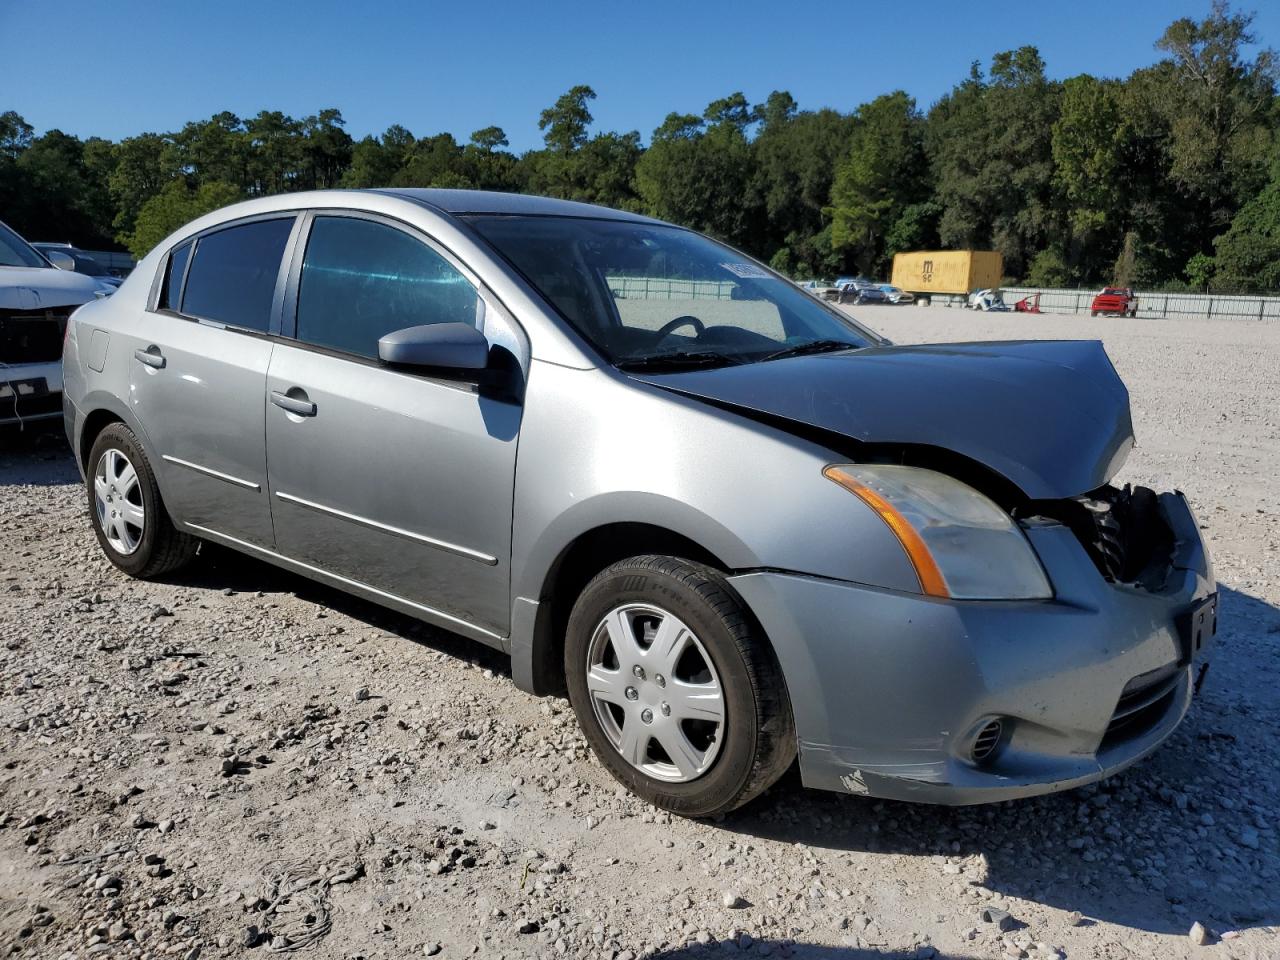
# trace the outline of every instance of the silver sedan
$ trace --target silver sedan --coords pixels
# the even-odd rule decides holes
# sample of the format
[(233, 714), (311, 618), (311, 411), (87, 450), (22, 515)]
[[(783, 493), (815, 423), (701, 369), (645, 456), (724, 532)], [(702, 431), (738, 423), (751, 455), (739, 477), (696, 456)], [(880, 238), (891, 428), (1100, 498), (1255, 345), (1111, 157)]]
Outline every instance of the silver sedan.
[(1098, 342), (895, 346), (745, 255), (688, 230), (636, 215), (568, 202), (470, 191), (406, 190), (290, 194), (238, 204), (192, 222), (156, 246), (114, 295), (75, 312), (64, 344), (65, 424), (85, 480), (88, 516), (104, 554), (127, 575), (160, 577), (192, 559), (201, 540), (220, 544), (507, 651), (516, 686), (537, 696), (567, 693), (591, 748), (616, 779), (657, 806), (692, 817), (726, 812), (760, 794), (797, 759), (806, 785), (856, 794), (954, 804), (1001, 800), (1083, 785), (1139, 760), (1169, 735), (1186, 712), (1215, 630), (1216, 587), (1196, 523), (1181, 495), (1112, 484), (1133, 442), (1127, 393)]

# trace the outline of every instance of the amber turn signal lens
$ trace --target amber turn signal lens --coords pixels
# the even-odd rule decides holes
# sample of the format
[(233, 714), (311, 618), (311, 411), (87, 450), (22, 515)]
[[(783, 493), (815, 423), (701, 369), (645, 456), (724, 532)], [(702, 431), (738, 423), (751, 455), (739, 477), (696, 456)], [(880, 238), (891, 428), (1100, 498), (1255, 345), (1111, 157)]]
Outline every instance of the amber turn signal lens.
[(950, 597), (945, 581), (929, 549), (918, 533), (898, 510), (882, 496), (835, 465), (824, 468), (824, 475), (858, 497), (876, 512), (899, 540), (918, 577), (922, 592), (926, 595), (944, 598)]

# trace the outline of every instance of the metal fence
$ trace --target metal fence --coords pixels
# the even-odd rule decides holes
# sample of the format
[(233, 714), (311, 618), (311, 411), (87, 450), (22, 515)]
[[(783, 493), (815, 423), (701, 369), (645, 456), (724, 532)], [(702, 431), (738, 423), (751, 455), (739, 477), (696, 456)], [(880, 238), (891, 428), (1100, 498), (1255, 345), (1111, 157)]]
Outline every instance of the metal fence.
[[(1188, 318), (1261, 320), (1280, 320), (1280, 297), (1243, 296), (1187, 293), (1137, 292), (1139, 317), (1156, 318)], [(1003, 287), (1004, 300), (1011, 306), (1015, 301), (1024, 297), (1039, 294), (1041, 311), (1048, 312), (1087, 313), (1098, 290), (1068, 290), (1020, 287)]]
[(700, 299), (726, 300), (731, 299), (731, 292), (735, 284), (731, 282), (685, 280), (614, 276), (605, 278), (614, 296), (625, 299), (695, 300)]

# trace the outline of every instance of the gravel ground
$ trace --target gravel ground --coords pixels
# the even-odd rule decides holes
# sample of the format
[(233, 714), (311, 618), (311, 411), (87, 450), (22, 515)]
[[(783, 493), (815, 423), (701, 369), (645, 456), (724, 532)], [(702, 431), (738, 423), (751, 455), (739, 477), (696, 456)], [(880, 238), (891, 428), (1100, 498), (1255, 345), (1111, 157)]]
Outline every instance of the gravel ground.
[(1120, 479), (1185, 489), (1203, 520), (1223, 590), (1222, 633), (1205, 692), (1180, 730), (1153, 758), (1102, 785), (1052, 797), (980, 808), (942, 809), (803, 791), (794, 773), (749, 808), (713, 823), (676, 820), (629, 797), (591, 760), (565, 701), (532, 699), (513, 688), (505, 659), (479, 646), (222, 550), (207, 550), (192, 569), (168, 584), (129, 581), (103, 559), (90, 532), (74, 466), (58, 438), (9, 444), (0, 454), (0, 623), (0, 950), (31, 957), (226, 957), (302, 948), (315, 957), (717, 957), (1170, 957), (1280, 957), (1277, 649), (1280, 645), (1280, 328), (1252, 324), (976, 315), (952, 309), (880, 307), (859, 315), (897, 341), (1101, 336), (1132, 393), (1139, 445)]

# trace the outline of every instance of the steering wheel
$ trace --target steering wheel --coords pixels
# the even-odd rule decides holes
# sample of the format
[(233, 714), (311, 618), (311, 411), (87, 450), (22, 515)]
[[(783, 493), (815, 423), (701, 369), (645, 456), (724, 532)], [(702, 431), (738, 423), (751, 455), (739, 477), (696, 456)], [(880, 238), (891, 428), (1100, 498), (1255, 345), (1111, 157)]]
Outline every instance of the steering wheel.
[(701, 337), (705, 330), (705, 324), (697, 317), (690, 315), (682, 315), (664, 324), (657, 332), (658, 339), (660, 340), (682, 326), (689, 325), (695, 327), (695, 337)]

